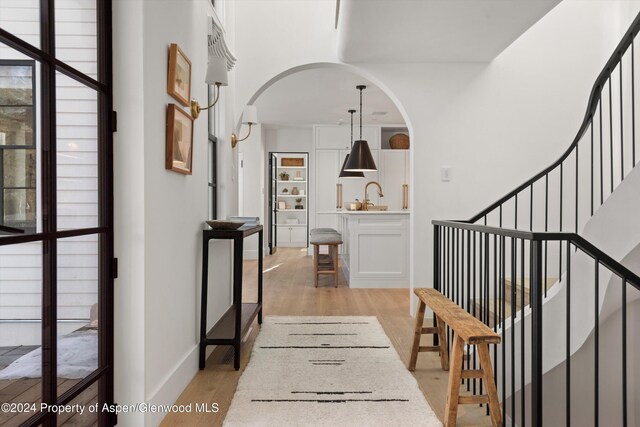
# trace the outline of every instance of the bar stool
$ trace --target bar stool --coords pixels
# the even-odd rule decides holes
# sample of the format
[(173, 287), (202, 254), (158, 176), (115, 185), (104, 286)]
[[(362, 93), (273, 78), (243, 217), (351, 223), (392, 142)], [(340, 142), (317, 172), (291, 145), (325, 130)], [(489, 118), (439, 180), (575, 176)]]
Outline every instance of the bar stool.
[[(338, 255), (339, 251), (339, 245), (342, 244), (342, 237), (338, 232), (332, 229), (313, 229), (310, 234), (310, 242), (314, 248), (314, 284), (317, 289), (320, 274), (330, 274), (334, 276), (334, 284), (337, 289), (338, 285), (339, 265)], [(328, 246), (329, 255), (320, 254), (320, 246)]]

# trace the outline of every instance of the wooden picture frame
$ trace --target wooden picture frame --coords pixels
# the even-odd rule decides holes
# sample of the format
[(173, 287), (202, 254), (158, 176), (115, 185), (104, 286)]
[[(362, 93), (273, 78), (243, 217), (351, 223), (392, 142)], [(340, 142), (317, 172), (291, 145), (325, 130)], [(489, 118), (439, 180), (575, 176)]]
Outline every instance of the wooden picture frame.
[(170, 45), (169, 52), (168, 74), (167, 85), (167, 92), (184, 106), (189, 106), (191, 97), (190, 95), (191, 83), (191, 62), (176, 43)]
[(165, 169), (188, 175), (192, 175), (193, 145), (193, 118), (182, 109), (174, 104), (167, 105), (166, 126), (166, 140)]

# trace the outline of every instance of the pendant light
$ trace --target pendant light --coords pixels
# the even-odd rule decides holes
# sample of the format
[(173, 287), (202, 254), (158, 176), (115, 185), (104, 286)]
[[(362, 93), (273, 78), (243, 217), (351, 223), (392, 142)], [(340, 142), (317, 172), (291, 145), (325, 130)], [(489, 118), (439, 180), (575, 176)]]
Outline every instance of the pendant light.
[[(342, 178), (364, 178), (364, 172), (355, 172), (345, 171), (345, 166), (349, 158), (349, 154), (347, 154), (343, 163), (339, 177)], [(350, 137), (351, 150), (353, 147), (353, 114), (357, 111), (352, 109), (347, 111), (350, 113), (351, 119), (351, 139)]]
[(378, 170), (376, 166), (367, 141), (362, 139), (362, 91), (367, 87), (363, 85), (359, 85), (356, 87), (360, 92), (360, 139), (355, 141), (344, 168), (345, 171), (352, 172), (358, 172), (373, 171)]

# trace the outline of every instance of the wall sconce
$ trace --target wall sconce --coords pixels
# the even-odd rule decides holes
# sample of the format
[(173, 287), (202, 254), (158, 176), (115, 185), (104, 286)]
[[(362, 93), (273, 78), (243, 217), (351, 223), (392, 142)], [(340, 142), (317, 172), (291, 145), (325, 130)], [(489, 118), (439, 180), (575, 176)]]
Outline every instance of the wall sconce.
[(247, 105), (243, 110), (242, 119), (242, 124), (248, 124), (249, 128), (247, 135), (239, 140), (235, 133), (232, 133), (231, 138), (231, 143), (232, 149), (236, 147), (237, 143), (246, 140), (250, 136), (251, 132), (252, 125), (256, 124), (258, 123), (257, 118), (257, 110), (255, 106), (251, 105)]
[(191, 100), (191, 114), (194, 119), (198, 118), (201, 111), (210, 109), (217, 103), (220, 93), (220, 86), (228, 86), (227, 66), (227, 62), (226, 58), (220, 57), (211, 57), (208, 65), (205, 83), (209, 85), (215, 85), (216, 91), (214, 102), (210, 105), (206, 107), (200, 107), (199, 103), (194, 99)]

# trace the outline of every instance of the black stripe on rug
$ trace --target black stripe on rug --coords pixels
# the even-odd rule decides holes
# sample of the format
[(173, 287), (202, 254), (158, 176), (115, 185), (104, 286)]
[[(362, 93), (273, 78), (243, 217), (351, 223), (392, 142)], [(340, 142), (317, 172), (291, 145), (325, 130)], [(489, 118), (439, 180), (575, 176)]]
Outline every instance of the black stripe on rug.
[(390, 346), (262, 346), (258, 348), (269, 349), (327, 349), (383, 349), (390, 348)]
[(370, 391), (293, 391), (290, 393), (295, 394), (307, 394), (328, 395), (332, 395), (337, 394), (335, 395), (354, 394), (371, 394), (374, 392)]
[(368, 325), (371, 323), (365, 322), (313, 322), (285, 323), (279, 323), (275, 322), (274, 324), (281, 325), (338, 325), (342, 324), (349, 325)]
[(310, 333), (306, 334), (302, 333), (290, 333), (289, 336), (355, 336), (359, 335), (355, 333)]

